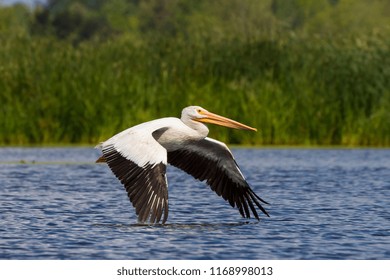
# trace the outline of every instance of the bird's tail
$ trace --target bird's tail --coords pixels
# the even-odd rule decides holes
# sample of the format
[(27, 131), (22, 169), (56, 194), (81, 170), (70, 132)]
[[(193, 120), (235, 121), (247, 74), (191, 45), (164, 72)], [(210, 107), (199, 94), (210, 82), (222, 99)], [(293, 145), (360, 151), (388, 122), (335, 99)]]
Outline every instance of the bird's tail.
[[(97, 159), (95, 163), (105, 163), (106, 161), (105, 157), (104, 156), (103, 154), (102, 156)], [(95, 149), (99, 149), (102, 150), (103, 142), (99, 143), (99, 144), (95, 146)]]
[(103, 154), (102, 156), (97, 159), (96, 162), (97, 163), (105, 163), (106, 161), (105, 157), (104, 156)]

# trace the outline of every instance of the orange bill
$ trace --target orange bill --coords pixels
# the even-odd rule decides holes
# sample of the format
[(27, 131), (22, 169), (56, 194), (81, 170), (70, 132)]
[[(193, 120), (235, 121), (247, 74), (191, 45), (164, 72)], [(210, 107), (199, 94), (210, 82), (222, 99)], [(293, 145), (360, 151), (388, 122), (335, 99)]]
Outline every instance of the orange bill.
[(257, 129), (238, 122), (222, 116), (206, 111), (202, 111), (201, 114), (205, 117), (195, 119), (196, 121), (205, 123), (209, 123), (227, 127), (237, 129), (246, 130), (257, 131)]

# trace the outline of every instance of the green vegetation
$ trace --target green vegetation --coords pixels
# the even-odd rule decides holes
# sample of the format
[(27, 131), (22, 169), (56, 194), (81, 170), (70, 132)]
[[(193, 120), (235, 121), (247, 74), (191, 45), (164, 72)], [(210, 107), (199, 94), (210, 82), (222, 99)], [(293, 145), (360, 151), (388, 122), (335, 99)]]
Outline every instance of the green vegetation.
[(0, 144), (7, 145), (42, 144), (97, 143), (124, 129), (140, 122), (166, 116), (180, 116), (181, 109), (188, 105), (197, 105), (258, 128), (259, 132), (253, 133), (213, 127), (210, 136), (232, 143), (258, 145), (345, 145), (390, 146), (390, 5), (388, 1), (372, 0), (324, 0), (318, 1), (296, 0), (287, 1), (277, 0), (160, 1), (154, 0), (145, 1), (133, 0), (94, 1), (58, 0), (48, 2), (47, 6), (30, 8), (20, 5), (0, 7)]

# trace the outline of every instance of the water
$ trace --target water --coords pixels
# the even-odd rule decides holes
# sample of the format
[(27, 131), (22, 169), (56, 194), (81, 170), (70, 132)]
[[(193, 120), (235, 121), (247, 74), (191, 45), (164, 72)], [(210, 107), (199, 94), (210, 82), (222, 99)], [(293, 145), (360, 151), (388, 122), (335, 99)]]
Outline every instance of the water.
[(241, 218), (238, 211), (212, 192), (207, 186), (175, 168), (168, 168), (170, 207), (168, 223), (164, 226), (142, 226), (136, 224), (137, 219), (123, 188), (105, 164), (93, 164), (100, 152), (89, 148), (2, 148), (0, 154), (0, 259), (390, 259), (390, 150), (386, 149), (233, 149), (236, 159), (254, 190), (271, 204), (266, 207), (272, 217), (263, 217), (260, 222)]

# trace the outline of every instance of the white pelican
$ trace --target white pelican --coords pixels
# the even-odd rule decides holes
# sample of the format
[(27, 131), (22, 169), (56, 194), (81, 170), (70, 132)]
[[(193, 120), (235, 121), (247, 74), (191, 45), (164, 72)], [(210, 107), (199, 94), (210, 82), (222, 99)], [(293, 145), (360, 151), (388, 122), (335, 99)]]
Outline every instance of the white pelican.
[(115, 135), (111, 138), (97, 146), (102, 150), (102, 156), (95, 162), (106, 162), (112, 171), (125, 187), (129, 198), (135, 209), (139, 222), (159, 223), (163, 215), (162, 223), (166, 222), (168, 215), (168, 186), (166, 176), (166, 167), (168, 163), (183, 170), (201, 181), (206, 181), (213, 191), (230, 203), (231, 207), (237, 207), (241, 215), (246, 218), (250, 218), (250, 209), (256, 219), (260, 220), (255, 207), (256, 205), (265, 215), (269, 216), (267, 212), (258, 201), (268, 204), (254, 193), (248, 184), (235, 161), (231, 152), (224, 143), (207, 137), (209, 131), (205, 123), (210, 123), (232, 128), (256, 131), (256, 129), (224, 117), (212, 113), (198, 106), (189, 106), (182, 110), (181, 119), (170, 117), (158, 119), (140, 124), (127, 129)]

